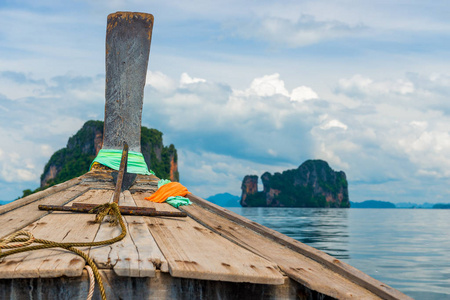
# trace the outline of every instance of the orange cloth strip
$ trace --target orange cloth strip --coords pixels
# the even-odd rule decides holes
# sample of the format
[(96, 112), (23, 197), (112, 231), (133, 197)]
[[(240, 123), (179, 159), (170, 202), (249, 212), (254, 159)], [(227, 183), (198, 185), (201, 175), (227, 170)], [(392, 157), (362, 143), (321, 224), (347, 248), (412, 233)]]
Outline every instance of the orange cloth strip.
[(160, 203), (164, 202), (169, 197), (178, 196), (182, 196), (182, 197), (186, 196), (189, 192), (188, 189), (178, 182), (172, 182), (165, 184), (162, 186), (154, 193), (150, 196), (145, 198), (145, 199), (153, 202)]

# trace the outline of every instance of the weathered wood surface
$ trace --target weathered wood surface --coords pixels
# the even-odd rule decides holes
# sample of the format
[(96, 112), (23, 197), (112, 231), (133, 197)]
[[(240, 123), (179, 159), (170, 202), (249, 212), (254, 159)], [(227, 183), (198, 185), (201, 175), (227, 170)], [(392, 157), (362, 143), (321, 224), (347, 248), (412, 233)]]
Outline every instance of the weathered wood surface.
[(114, 184), (113, 179), (111, 174), (113, 170), (108, 168), (107, 170), (101, 168), (107, 168), (103, 166), (98, 164), (99, 165), (94, 165), (91, 170), (82, 176), (80, 178), (81, 180), (81, 184), (86, 184), (98, 189), (102, 188), (107, 189), (114, 189)]
[(144, 89), (147, 71), (153, 22), (153, 16), (149, 14), (128, 12), (116, 12), (108, 16), (108, 22), (106, 38), (106, 75), (105, 98), (105, 114), (103, 140), (103, 149), (122, 149), (124, 141), (128, 143), (130, 151), (141, 152), (141, 120)]
[(12, 209), (0, 215), (0, 222), (1, 226), (0, 233), (0, 238), (7, 236), (15, 232), (45, 216), (50, 213), (47, 211), (42, 211), (38, 209), (38, 205), (45, 204), (63, 205), (87, 192), (91, 188), (84, 186), (76, 185), (47, 196), (45, 197), (23, 206), (18, 206), (14, 209)]
[[(85, 265), (85, 261), (81, 257), (66, 250), (55, 248), (24, 252), (5, 257), (0, 263), (0, 278), (20, 278), (74, 276), (80, 276)], [(81, 214), (75, 213), (53, 212), (24, 228), (32, 233), (36, 238), (49, 240), (57, 242), (92, 242), (98, 230), (99, 224), (93, 222), (95, 216), (91, 214)], [(91, 190), (72, 201), (91, 203), (96, 203), (101, 204), (110, 200), (112, 192), (105, 190)], [(88, 248), (77, 248), (81, 250), (88, 252)]]
[(194, 204), (191, 206), (186, 206), (182, 208), (186, 212), (201, 223), (225, 237), (255, 253), (256, 253), (275, 263), (290, 277), (309, 288), (339, 299), (379, 299), (379, 298), (339, 275), (326, 269), (322, 265), (260, 235), (225, 218), (215, 214)]
[[(214, 281), (208, 281), (173, 277), (169, 274), (157, 271), (154, 278), (125, 277), (117, 276), (113, 270), (100, 270), (106, 294), (108, 300), (133, 299), (139, 300), (170, 299), (187, 299), (204, 300), (219, 299), (224, 300), (247, 299), (269, 300), (288, 299), (304, 300), (319, 299), (323, 300), (330, 299), (316, 292), (308, 290), (299, 284), (291, 280), (282, 285), (268, 285)], [(83, 276), (75, 277), (15, 279), (0, 279), (0, 300), (23, 300), (46, 299), (71, 300), (86, 300), (89, 286), (87, 272), (83, 270)], [(93, 299), (100, 300), (100, 295), (96, 287)]]
[[(190, 218), (144, 218), (157, 243), (169, 264), (170, 275), (176, 277), (237, 282), (247, 282), (265, 284), (283, 284), (285, 279), (278, 269), (276, 265), (214, 233)], [(138, 206), (154, 207), (158, 210), (178, 210), (165, 203), (156, 204), (142, 199), (149, 194), (135, 193), (134, 198)]]
[[(308, 287), (319, 292), (341, 299), (354, 299), (356, 293), (363, 291), (369, 292), (368, 296), (387, 299), (411, 299), (411, 298), (358, 270), (314, 248), (297, 241), (282, 234), (243, 217), (194, 195), (190, 194), (188, 196), (197, 206), (186, 206), (181, 209), (201, 223), (244, 247), (251, 249), (278, 264), (287, 275)], [(346, 287), (337, 284), (341, 279), (351, 284)], [(328, 278), (324, 282), (321, 278)], [(303, 263), (308, 262), (308, 267)], [(206, 208), (202, 210), (199, 206)]]
[(35, 193), (23, 198), (17, 200), (2, 206), (0, 206), (0, 214), (2, 214), (17, 208), (23, 206), (27, 205), (35, 201), (53, 194), (78, 184), (82, 181), (82, 176), (80, 177), (74, 178), (65, 182), (51, 187), (42, 191)]
[[(143, 277), (154, 277), (156, 269), (155, 266), (166, 272), (168, 271), (168, 267), (167, 262), (149, 231), (142, 216), (124, 216), (124, 221), (127, 227), (128, 234), (123, 240), (111, 245), (101, 246), (91, 248), (90, 255), (100, 268), (113, 268), (116, 274), (120, 276)], [(116, 226), (112, 227), (107, 222), (103, 222), (95, 238), (95, 242), (112, 238), (120, 234), (120, 228)], [(136, 206), (132, 196), (129, 191), (124, 191), (119, 199), (119, 205)]]
[(145, 176), (147, 175), (140, 175), (138, 174), (136, 179), (132, 187), (130, 187), (130, 191), (133, 193), (140, 191), (143, 192), (151, 193), (157, 190), (157, 186), (158, 184), (159, 178), (153, 175)]

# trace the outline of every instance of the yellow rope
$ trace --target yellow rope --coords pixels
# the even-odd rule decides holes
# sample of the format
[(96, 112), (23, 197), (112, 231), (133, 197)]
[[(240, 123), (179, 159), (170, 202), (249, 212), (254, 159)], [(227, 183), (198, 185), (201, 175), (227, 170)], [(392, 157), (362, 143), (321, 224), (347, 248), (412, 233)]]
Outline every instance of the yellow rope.
[[(9, 249), (21, 247), (29, 245), (33, 243), (35, 239), (31, 232), (23, 230), (21, 230), (3, 239), (0, 239), (0, 254), (2, 249)], [(27, 236), (28, 238), (17, 238), (20, 236)], [(21, 240), (23, 239), (26, 240), (22, 242), (18, 242), (19, 239)]]
[[(78, 242), (69, 242), (63, 243), (40, 239), (35, 239), (30, 232), (24, 231), (20, 231), (0, 240), (0, 258), (10, 255), (23, 252), (58, 247), (63, 248), (75, 253), (83, 258), (91, 268), (98, 283), (102, 299), (106, 300), (106, 295), (100, 274), (97, 267), (91, 258), (86, 254), (80, 250), (73, 247), (88, 247), (112, 244), (123, 239), (127, 233), (126, 228), (117, 203), (106, 203), (95, 208), (90, 212), (97, 212), (96, 222), (101, 222), (106, 215), (110, 215), (110, 219), (109, 222), (113, 225), (119, 223), (122, 231), (120, 235), (114, 238), (108, 240), (96, 242), (86, 242), (82, 243)], [(14, 249), (5, 252), (1, 252), (1, 249), (10, 249)], [(27, 246), (32, 243), (37, 243), (41, 245), (38, 245)], [(18, 237), (24, 235), (28, 237)]]

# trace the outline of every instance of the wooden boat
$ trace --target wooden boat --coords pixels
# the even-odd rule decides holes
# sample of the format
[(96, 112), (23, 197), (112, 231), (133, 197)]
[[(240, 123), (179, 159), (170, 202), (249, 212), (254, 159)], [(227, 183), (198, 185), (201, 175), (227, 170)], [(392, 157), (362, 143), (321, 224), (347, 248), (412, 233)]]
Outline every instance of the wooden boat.
[[(159, 178), (153, 175), (138, 175), (129, 189), (118, 192), (112, 176), (113, 170), (100, 165), (96, 165), (84, 175), (0, 207), (0, 238), (4, 238), (20, 230), (31, 232), (37, 238), (60, 242), (97, 242), (117, 237), (121, 231), (120, 226), (112, 226), (106, 221), (94, 223), (94, 215), (72, 212), (38, 210), (39, 205), (57, 205), (70, 207), (75, 203), (98, 205), (112, 202), (116, 194), (119, 206), (144, 207), (167, 212), (185, 212), (187, 217), (160, 217), (137, 215), (122, 215), (127, 234), (123, 239), (109, 245), (76, 247), (92, 258), (99, 270), (106, 299), (411, 299), (400, 292), (348, 265), (320, 251), (191, 194), (186, 196), (192, 201), (191, 205), (175, 208), (166, 203), (154, 203), (144, 199), (156, 191)], [(0, 259), (0, 299), (83, 299), (87, 297), (90, 285), (86, 261), (78, 255), (64, 248), (55, 247), (12, 254)], [(141, 24), (151, 33), (153, 18), (148, 15), (135, 13), (117, 13), (109, 16), (107, 37), (107, 81), (104, 146), (117, 149), (122, 141), (126, 140), (132, 149), (140, 151), (139, 134), (129, 134), (132, 130), (140, 132), (140, 111), (142, 104), (143, 83), (137, 82), (138, 102), (112, 108), (117, 103), (129, 101), (130, 79), (108, 73), (108, 63), (147, 58), (142, 53), (142, 45), (136, 48), (139, 55), (126, 43), (115, 48), (108, 43), (123, 42), (120, 34), (113, 36), (115, 28), (119, 28), (134, 45), (138, 45), (133, 34)], [(125, 57), (108, 58), (108, 54), (119, 56), (122, 51), (128, 52)], [(99, 300), (102, 295), (96, 287), (93, 297)], [(126, 98), (111, 104), (119, 94)], [(128, 119), (138, 115), (138, 125)], [(148, 52), (150, 45), (149, 37), (141, 34), (142, 39), (148, 38)], [(136, 110), (134, 114), (127, 114), (131, 108)], [(124, 118), (111, 118), (114, 114)], [(115, 92), (107, 92), (115, 87)]]

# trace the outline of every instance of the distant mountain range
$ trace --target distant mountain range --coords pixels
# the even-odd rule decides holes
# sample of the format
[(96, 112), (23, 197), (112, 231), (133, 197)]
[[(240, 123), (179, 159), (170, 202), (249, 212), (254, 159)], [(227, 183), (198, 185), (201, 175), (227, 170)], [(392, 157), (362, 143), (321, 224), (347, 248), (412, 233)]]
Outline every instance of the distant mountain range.
[[(354, 202), (350, 201), (351, 207), (349, 208), (406, 208), (411, 209), (415, 208), (428, 209), (450, 209), (450, 204), (444, 204), (440, 203), (436, 204), (432, 203), (427, 203), (419, 204), (408, 202), (397, 203), (395, 204), (387, 201), (371, 200), (367, 200), (362, 202)], [(220, 193), (206, 198), (206, 200), (223, 207), (240, 207), (240, 197), (233, 195), (229, 193)]]
[(409, 202), (403, 202), (399, 203), (396, 203), (396, 208), (435, 208), (433, 207), (437, 204), (433, 203), (427, 203), (427, 202), (422, 204), (418, 204)]
[(443, 204), (439, 203), (437, 204), (431, 203), (415, 204), (417, 203), (405, 202), (397, 203), (395, 204), (387, 201), (371, 200), (367, 200), (362, 202), (350, 202), (352, 208), (401, 208), (412, 209), (416, 208), (425, 209), (450, 209), (450, 204)]
[(384, 201), (371, 200), (367, 200), (363, 202), (350, 202), (350, 208), (396, 208), (396, 205), (390, 202)]
[(223, 207), (239, 207), (241, 206), (239, 202), (240, 201), (240, 197), (238, 196), (232, 195), (228, 193), (220, 193), (206, 198), (206, 200)]

